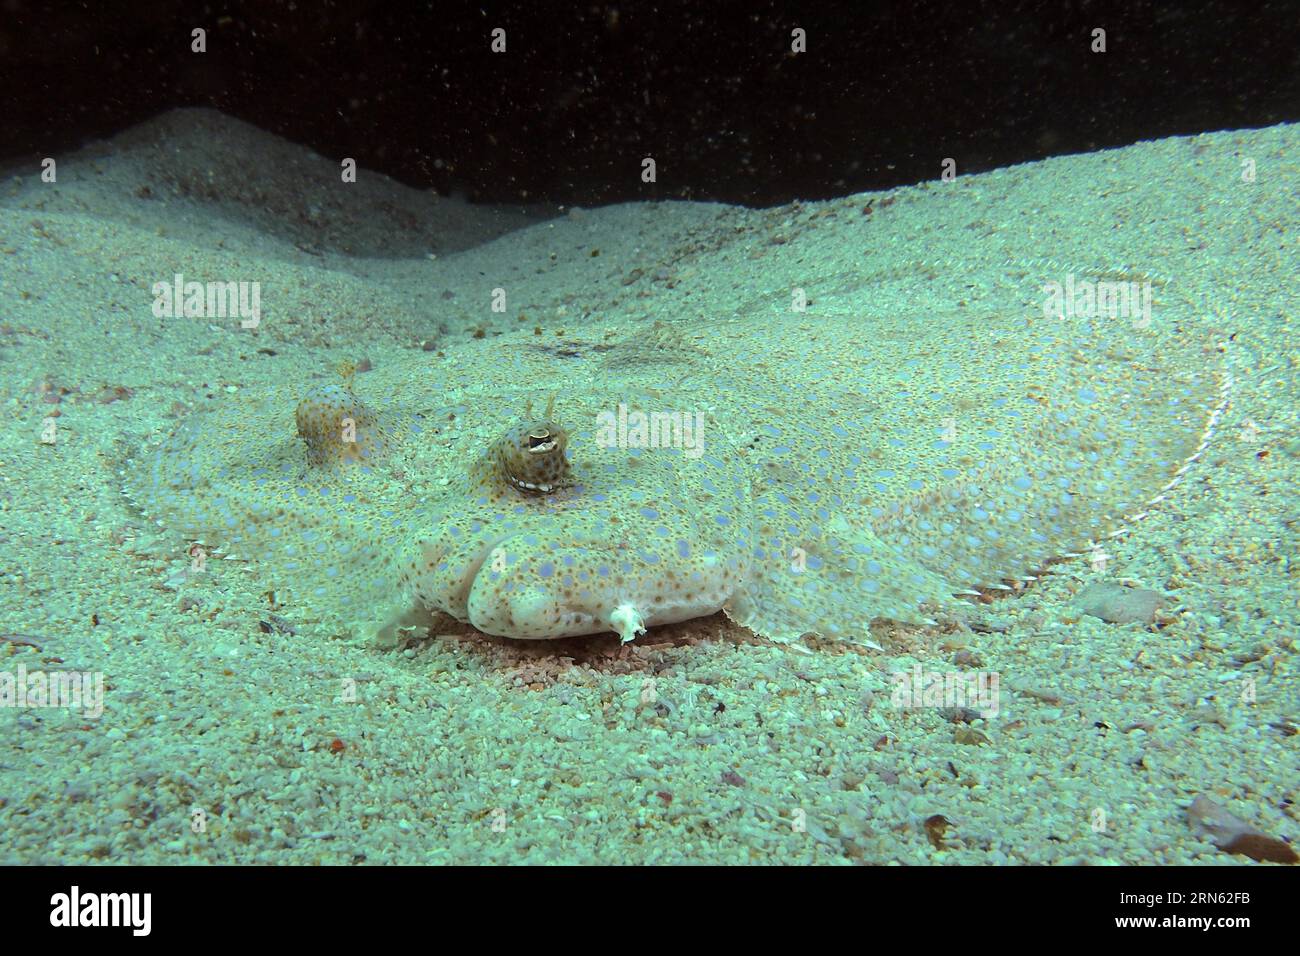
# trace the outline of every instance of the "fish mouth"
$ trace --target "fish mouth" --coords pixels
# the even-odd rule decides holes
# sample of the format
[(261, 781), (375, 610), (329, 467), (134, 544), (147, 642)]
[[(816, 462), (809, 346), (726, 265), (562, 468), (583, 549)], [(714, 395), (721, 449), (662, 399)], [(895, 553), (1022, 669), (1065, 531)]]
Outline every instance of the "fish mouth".
[(556, 590), (535, 584), (524, 585), (503, 593), (498, 581), (491, 580), (494, 572), (480, 570), (471, 586), (467, 606), (468, 622), (484, 634), (522, 640), (545, 640), (607, 632), (612, 628), (590, 611), (570, 604), (563, 595)]
[(495, 541), (485, 548), (472, 566), (467, 566), (466, 618), (471, 625), (486, 634), (525, 640), (542, 640), (607, 632), (612, 629), (602, 608), (606, 602), (589, 587), (576, 587), (558, 567), (564, 559), (564, 552), (525, 553), (522, 547), (514, 547), (515, 558), (510, 553), (520, 535), (509, 535)]
[(666, 579), (662, 560), (634, 570), (626, 561), (629, 552), (618, 543), (587, 538), (552, 541), (552, 547), (543, 550), (520, 540), (529, 536), (515, 534), (498, 539), (478, 555), (465, 597), (463, 619), (485, 634), (527, 640), (540, 640), (605, 633), (618, 634), (625, 644), (650, 627), (714, 614), (723, 607), (735, 589), (734, 573), (723, 564), (695, 573), (691, 584)]
[(423, 542), (419, 567), (406, 578), (406, 584), (413, 592), (416, 600), (427, 607), (440, 610), (461, 621), (471, 623), (469, 612), (469, 599), (475, 583), (486, 574), (484, 567), (491, 555), (514, 535), (506, 534), (470, 547), (463, 542), (455, 542), (444, 536), (434, 540)]

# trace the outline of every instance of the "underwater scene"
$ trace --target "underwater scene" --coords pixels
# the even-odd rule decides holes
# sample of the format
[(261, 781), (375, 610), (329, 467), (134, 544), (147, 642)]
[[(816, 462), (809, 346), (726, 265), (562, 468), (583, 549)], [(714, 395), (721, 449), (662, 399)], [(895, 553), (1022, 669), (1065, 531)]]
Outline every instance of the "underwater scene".
[[(75, 140), (7, 146), (0, 166), (0, 861), (9, 864), (1281, 865), (1297, 862), (1300, 113), (964, 159), (964, 139), (940, 147), (882, 147), (875, 179), (833, 152), (822, 189), (699, 172), (688, 188), (674, 180), (692, 149), (763, 165), (695, 80), (600, 90), (601, 64), (558, 93), (523, 51), (565, 31), (512, 26), (510, 15), (456, 14), (458, 44), (475, 47), (475, 74), (439, 69), (429, 53), (427, 80), (454, 102), (461, 78), (499, 71), (494, 98), (547, 97), (552, 112), (512, 134), (490, 111), (475, 128), (428, 113), (431, 137), (493, 137), (522, 152), (468, 186), (430, 148), (427, 179), (394, 167), (421, 134), (415, 114), (347, 150), (322, 134), (334, 63), (278, 77), (238, 58), (275, 29), (236, 14), (232, 24), (185, 11), (167, 24), (177, 57), (207, 58), (189, 94)], [(769, 46), (731, 70), (753, 109), (817, 60), (827, 31), (801, 30), (799, 16), (755, 4)], [(621, 155), (588, 194), (556, 176), (545, 186), (506, 186), (561, 152)], [(637, 7), (599, 7), (592, 40), (613, 59), (660, 48), (636, 36)], [(321, 51), (386, 28), (322, 4)], [(302, 124), (258, 119), (234, 92), (304, 99)], [(1123, 30), (1053, 34), (1083, 56), (1123, 55)], [(599, 133), (621, 110), (668, 110), (683, 126)], [(781, 121), (813, 124), (844, 74)], [(564, 128), (587, 94), (624, 104)]]

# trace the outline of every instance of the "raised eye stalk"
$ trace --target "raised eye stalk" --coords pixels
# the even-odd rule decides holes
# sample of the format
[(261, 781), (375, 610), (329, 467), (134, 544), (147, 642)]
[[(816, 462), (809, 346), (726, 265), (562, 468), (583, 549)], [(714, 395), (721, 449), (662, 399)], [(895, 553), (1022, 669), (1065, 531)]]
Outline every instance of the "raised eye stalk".
[(529, 422), (510, 430), (493, 445), (492, 457), (502, 479), (516, 489), (527, 494), (548, 494), (566, 484), (569, 472), (569, 464), (565, 455), (568, 433), (560, 426), (550, 421)]
[(305, 443), (307, 460), (313, 467), (324, 468), (346, 463), (362, 463), (373, 460), (388, 448), (388, 440), (380, 427), (372, 410), (358, 400), (347, 384), (314, 386), (296, 407), (295, 418), (298, 433)]

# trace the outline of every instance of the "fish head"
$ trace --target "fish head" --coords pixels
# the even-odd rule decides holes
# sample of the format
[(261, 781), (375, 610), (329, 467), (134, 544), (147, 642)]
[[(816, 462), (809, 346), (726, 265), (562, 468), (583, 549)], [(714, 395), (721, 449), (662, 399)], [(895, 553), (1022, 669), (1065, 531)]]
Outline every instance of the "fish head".
[(722, 447), (698, 454), (674, 441), (671, 425), (656, 433), (638, 429), (638, 409), (629, 410), (632, 426), (619, 428), (619, 403), (573, 399), (566, 404), (567, 427), (552, 421), (526, 421), (509, 428), (478, 456), (458, 491), (459, 506), (446, 512), (432, 533), (419, 539), (412, 561), (404, 567), (405, 582), (419, 604), (446, 612), (488, 634), (525, 639), (545, 639), (613, 631), (628, 641), (647, 627), (711, 614), (723, 608), (748, 573), (752, 529), (748, 481)]

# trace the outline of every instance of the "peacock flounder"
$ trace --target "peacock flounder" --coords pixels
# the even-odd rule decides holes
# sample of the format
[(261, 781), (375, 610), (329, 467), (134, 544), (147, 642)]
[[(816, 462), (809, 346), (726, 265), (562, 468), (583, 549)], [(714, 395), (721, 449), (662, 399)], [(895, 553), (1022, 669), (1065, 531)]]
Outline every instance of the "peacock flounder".
[(845, 640), (864, 635), (872, 618), (919, 621), (971, 588), (1018, 581), (1050, 559), (1113, 533), (1173, 483), (1202, 448), (1223, 403), (1223, 377), (1215, 344), (1169, 324), (1017, 316), (1017, 310), (970, 310), (923, 317), (779, 315), (724, 319), (685, 333), (681, 349), (646, 352), (626, 327), (594, 326), (554, 347), (524, 334), (468, 343), (448, 359), (421, 353), (386, 361), (350, 383), (284, 385), (240, 394), (186, 420), (174, 434), (127, 467), (127, 490), (142, 509), (171, 531), (250, 561), (269, 588), (317, 612), (333, 611), (371, 632), (388, 632), (440, 610), (489, 634), (532, 640), (611, 631), (628, 641), (648, 627), (722, 611), (763, 636), (786, 641), (810, 631)]

